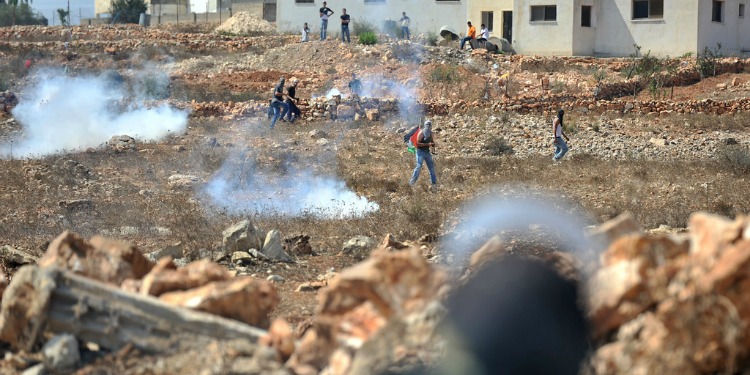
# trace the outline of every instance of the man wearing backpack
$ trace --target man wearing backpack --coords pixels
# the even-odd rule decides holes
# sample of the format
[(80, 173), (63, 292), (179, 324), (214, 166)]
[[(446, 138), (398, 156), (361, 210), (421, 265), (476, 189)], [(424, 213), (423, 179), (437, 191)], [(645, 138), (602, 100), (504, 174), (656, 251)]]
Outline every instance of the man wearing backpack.
[(421, 128), (418, 132), (415, 145), (416, 151), (416, 165), (409, 183), (413, 186), (419, 177), (423, 163), (426, 163), (430, 174), (431, 183), (433, 188), (437, 185), (437, 180), (434, 168), (434, 164), (431, 152), (429, 147), (435, 147), (432, 131), (432, 124), (430, 120), (426, 120)]

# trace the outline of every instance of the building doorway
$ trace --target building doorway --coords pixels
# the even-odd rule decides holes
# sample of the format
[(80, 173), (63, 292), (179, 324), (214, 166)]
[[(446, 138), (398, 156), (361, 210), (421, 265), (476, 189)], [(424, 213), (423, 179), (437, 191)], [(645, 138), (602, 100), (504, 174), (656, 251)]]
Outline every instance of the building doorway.
[(502, 11), (503, 17), (502, 37), (512, 44), (513, 42), (512, 36), (512, 32), (513, 26), (512, 28), (513, 12), (511, 11)]

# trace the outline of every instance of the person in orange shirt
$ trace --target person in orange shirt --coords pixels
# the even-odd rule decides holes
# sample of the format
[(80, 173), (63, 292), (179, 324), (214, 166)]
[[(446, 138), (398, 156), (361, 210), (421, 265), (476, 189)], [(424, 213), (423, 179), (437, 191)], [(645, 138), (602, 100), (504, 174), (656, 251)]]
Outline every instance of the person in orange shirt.
[(467, 22), (468, 30), (467, 36), (461, 39), (460, 46), (460, 50), (463, 50), (466, 42), (475, 39), (476, 35), (476, 27), (472, 26), (471, 21)]

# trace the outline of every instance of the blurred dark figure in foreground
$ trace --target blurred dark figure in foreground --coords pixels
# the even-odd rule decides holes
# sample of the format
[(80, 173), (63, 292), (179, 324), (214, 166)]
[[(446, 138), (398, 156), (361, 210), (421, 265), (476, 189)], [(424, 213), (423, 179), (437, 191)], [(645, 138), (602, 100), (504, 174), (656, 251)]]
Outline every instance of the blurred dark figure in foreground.
[(455, 375), (462, 374), (473, 375), (492, 374), (533, 375), (538, 374), (577, 375), (587, 353), (587, 324), (583, 309), (579, 305), (579, 295), (576, 283), (563, 277), (548, 265), (541, 261), (509, 257), (488, 263), (481, 269), (447, 301), (449, 312), (446, 318), (444, 333), (449, 340), (445, 358), (436, 368), (410, 372), (414, 374)]

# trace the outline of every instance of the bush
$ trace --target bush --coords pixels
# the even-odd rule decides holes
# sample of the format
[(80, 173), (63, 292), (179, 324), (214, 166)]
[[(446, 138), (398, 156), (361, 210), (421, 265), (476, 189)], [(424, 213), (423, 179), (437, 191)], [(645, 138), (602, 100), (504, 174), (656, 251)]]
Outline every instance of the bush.
[(138, 23), (140, 18), (140, 14), (146, 12), (148, 7), (145, 0), (111, 0), (110, 11), (112, 15), (117, 17), (116, 22), (123, 23)]
[(433, 46), (437, 46), (439, 39), (440, 38), (438, 34), (432, 31), (429, 31), (426, 35), (426, 39), (427, 45)]
[(363, 32), (365, 33), (358, 34), (360, 43), (364, 45), (373, 45), (377, 43), (378, 41), (377, 35), (373, 32)]
[(702, 54), (698, 54), (696, 58), (696, 68), (702, 79), (716, 75), (717, 63), (717, 59), (722, 56), (721, 51), (722, 46), (719, 42), (716, 49), (712, 50), (707, 47), (704, 48), (704, 52)]
[(360, 36), (366, 33), (375, 33), (376, 29), (373, 23), (367, 20), (363, 19), (359, 19), (353, 22), (351, 26), (351, 30), (354, 35)]
[(514, 152), (512, 146), (508, 143), (506, 139), (502, 137), (493, 137), (486, 142), (483, 149), (493, 156), (498, 156), (506, 154), (511, 154)]
[(750, 151), (747, 147), (737, 144), (728, 144), (719, 149), (718, 156), (718, 161), (723, 168), (732, 172), (737, 175), (750, 174)]
[(430, 72), (429, 76), (429, 80), (433, 82), (450, 83), (454, 83), (459, 81), (460, 77), (457, 66), (453, 65), (438, 65), (433, 68)]

